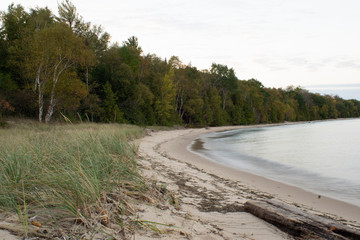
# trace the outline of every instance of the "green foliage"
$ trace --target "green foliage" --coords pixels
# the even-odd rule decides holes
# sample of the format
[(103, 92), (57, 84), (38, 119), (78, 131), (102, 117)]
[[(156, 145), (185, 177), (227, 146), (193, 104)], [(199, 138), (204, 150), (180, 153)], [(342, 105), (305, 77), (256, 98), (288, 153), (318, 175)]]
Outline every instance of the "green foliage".
[(209, 120), (209, 124), (213, 126), (220, 126), (225, 124), (224, 117), (224, 112), (221, 107), (221, 98), (219, 94), (217, 89), (214, 87), (213, 87), (209, 90), (208, 103), (210, 110), (209, 114), (211, 114)]
[(74, 4), (71, 3), (71, 1), (67, 0), (63, 1), (58, 5), (58, 11), (59, 17), (57, 17), (57, 20), (66, 24), (72, 29), (74, 28), (79, 24), (80, 20), (79, 18), (80, 18), (76, 8)]
[(16, 83), (11, 79), (11, 75), (9, 73), (5, 74), (0, 72), (0, 89), (2, 90), (9, 91), (13, 91), (18, 89), (18, 87)]
[(95, 94), (88, 94), (86, 98), (84, 99), (83, 100), (81, 104), (81, 109), (83, 112), (86, 117), (87, 115), (88, 120), (92, 122), (93, 122), (96, 120), (94, 119), (99, 120), (102, 115), (103, 111), (103, 110), (100, 105), (101, 103), (101, 101), (99, 97)]
[(175, 98), (175, 90), (173, 82), (174, 80), (174, 74), (173, 70), (170, 70), (168, 74), (165, 75), (163, 79), (162, 79), (158, 82), (159, 84), (156, 95), (155, 94), (154, 108), (156, 117), (161, 125), (169, 125), (172, 119), (171, 120), (175, 107), (174, 108)]
[(172, 56), (168, 61), (153, 54), (144, 54), (137, 37), (133, 36), (129, 38), (120, 45), (116, 44), (108, 46), (110, 35), (100, 26), (93, 25), (83, 19), (72, 2), (65, 0), (59, 4), (57, 17), (47, 8), (32, 9), (28, 12), (20, 5), (11, 4), (7, 10), (1, 14), (0, 47), (0, 95), (6, 95), (6, 101), (15, 108), (15, 115), (34, 117), (37, 113), (39, 121), (44, 118), (42, 113), (47, 107), (46, 122), (50, 119), (54, 112), (63, 112), (70, 116), (79, 116), (90, 121), (119, 122), (127, 122), (142, 125), (165, 125), (182, 124), (194, 126), (237, 124), (273, 123), (287, 121), (303, 121), (335, 118), (356, 117), (360, 116), (360, 102), (356, 100), (345, 100), (335, 96), (325, 96), (311, 93), (300, 87), (291, 86), (285, 89), (274, 89), (266, 88), (257, 79), (240, 80), (236, 76), (234, 70), (225, 65), (213, 63), (209, 70), (200, 71), (194, 67), (183, 64), (178, 57)]
[(212, 81), (214, 85), (218, 89), (222, 96), (222, 108), (225, 109), (228, 96), (228, 94), (232, 91), (236, 90), (238, 80), (233, 69), (231, 67), (230, 69), (225, 65), (217, 64), (213, 63), (211, 67), (210, 72), (212, 75)]
[(75, 113), (79, 108), (83, 99), (85, 99), (88, 94), (88, 92), (86, 88), (85, 83), (80, 80), (77, 76), (75, 72), (65, 72), (63, 76), (62, 75), (63, 80), (59, 81), (59, 83), (56, 88), (56, 93), (57, 97), (56, 104), (56, 109), (61, 112), (70, 113)]
[(94, 25), (92, 26), (90, 22), (85, 22), (78, 12), (75, 6), (72, 2), (68, 0), (63, 0), (58, 6), (58, 12), (59, 16), (55, 18), (58, 20), (56, 21), (66, 24), (75, 34), (83, 39), (86, 45), (94, 54), (98, 57), (102, 56), (103, 52), (107, 49), (110, 36), (108, 33), (104, 32), (102, 27)]
[(103, 104), (104, 114), (102, 118), (103, 121), (108, 122), (120, 122), (122, 119), (122, 114), (116, 102), (117, 98), (116, 94), (112, 91), (111, 86), (109, 82), (106, 82), (105, 86), (104, 87), (104, 91), (105, 99), (103, 100)]
[(27, 29), (27, 22), (29, 17), (29, 13), (25, 12), (25, 8), (20, 5), (18, 5), (11, 4), (8, 8), (7, 12), (3, 12), (1, 17), (2, 25), (2, 37), (3, 37), (8, 41), (12, 42), (16, 40), (22, 39), (28, 30)]

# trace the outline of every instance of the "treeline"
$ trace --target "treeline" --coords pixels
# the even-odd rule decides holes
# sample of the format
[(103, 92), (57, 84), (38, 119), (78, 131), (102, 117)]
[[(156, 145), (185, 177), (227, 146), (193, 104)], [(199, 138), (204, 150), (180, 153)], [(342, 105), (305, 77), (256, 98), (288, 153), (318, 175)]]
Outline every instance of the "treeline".
[(289, 87), (285, 89), (265, 88), (257, 79), (239, 80), (236, 76), (234, 70), (224, 65), (214, 63), (209, 70), (199, 70), (195, 67), (183, 64), (175, 55), (167, 60), (152, 54), (144, 54), (135, 36), (120, 44), (109, 45), (110, 35), (100, 27), (87, 22), (77, 13), (76, 7), (68, 0), (59, 4), (57, 16), (47, 8), (34, 8), (27, 11), (20, 5), (10, 5), (7, 10), (1, 13), (0, 50), (0, 114), (36, 118), (40, 121), (48, 122), (55, 118), (80, 119), (99, 122), (123, 122), (144, 125), (164, 125), (183, 124), (197, 126), (235, 124), (272, 123), (277, 122), (315, 120), (334, 118), (360, 117), (360, 102), (356, 100), (345, 100), (337, 96), (322, 95), (311, 93), (299, 87)]

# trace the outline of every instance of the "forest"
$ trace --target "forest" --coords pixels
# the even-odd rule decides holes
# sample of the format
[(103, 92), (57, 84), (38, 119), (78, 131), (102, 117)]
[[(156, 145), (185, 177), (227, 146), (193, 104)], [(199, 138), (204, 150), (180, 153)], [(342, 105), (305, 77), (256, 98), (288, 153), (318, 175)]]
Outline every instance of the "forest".
[(143, 52), (137, 37), (133, 36), (121, 43), (110, 44), (110, 36), (101, 26), (85, 21), (76, 8), (69, 0), (59, 3), (58, 13), (54, 14), (47, 7), (31, 9), (27, 11), (20, 5), (11, 4), (7, 10), (1, 12), (0, 46), (0, 120), (5, 117), (33, 118), (41, 122), (62, 121), (116, 122), (143, 125), (160, 125), (211, 126), (270, 123), (356, 117), (360, 117), (360, 100), (345, 100), (337, 96), (323, 95), (312, 93), (300, 87), (289, 86), (285, 89), (267, 88), (257, 79), (242, 80), (238, 79), (233, 68), (221, 64), (213, 63), (208, 70), (200, 70), (193, 66), (182, 63), (179, 57), (173, 56), (168, 59), (163, 59), (156, 55)]

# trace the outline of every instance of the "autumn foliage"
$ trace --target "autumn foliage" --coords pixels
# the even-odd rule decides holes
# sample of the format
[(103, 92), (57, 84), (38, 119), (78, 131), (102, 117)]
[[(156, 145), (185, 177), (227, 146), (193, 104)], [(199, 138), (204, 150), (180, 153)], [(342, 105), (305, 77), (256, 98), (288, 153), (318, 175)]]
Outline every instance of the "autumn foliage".
[(6, 100), (2, 99), (0, 99), (0, 123), (2, 119), (2, 113), (7, 111), (11, 111), (13, 112), (15, 110)]

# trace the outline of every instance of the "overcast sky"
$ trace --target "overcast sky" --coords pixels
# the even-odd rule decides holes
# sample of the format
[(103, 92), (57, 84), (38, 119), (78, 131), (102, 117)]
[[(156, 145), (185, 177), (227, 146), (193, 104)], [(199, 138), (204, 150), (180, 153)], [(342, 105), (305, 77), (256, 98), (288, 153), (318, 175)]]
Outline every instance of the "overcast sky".
[[(196, 0), (130, 0), (71, 0), (85, 20), (97, 25), (101, 25), (112, 37), (111, 41), (121, 43), (131, 36), (137, 36), (144, 53), (154, 53), (163, 58), (168, 58), (173, 55), (178, 56), (184, 64), (190, 63), (200, 69), (209, 69), (213, 62), (227, 65), (234, 68), (239, 79), (256, 78), (267, 87), (285, 87), (291, 85), (305, 87), (315, 85), (341, 85), (342, 90), (348, 88), (360, 98), (360, 0)], [(26, 7), (47, 6), (57, 14), (57, 0), (17, 0), (15, 4), (19, 3)], [(11, 2), (1, 1), (0, 9), (5, 11)], [(354, 98), (341, 93), (340, 96), (346, 98)]]

